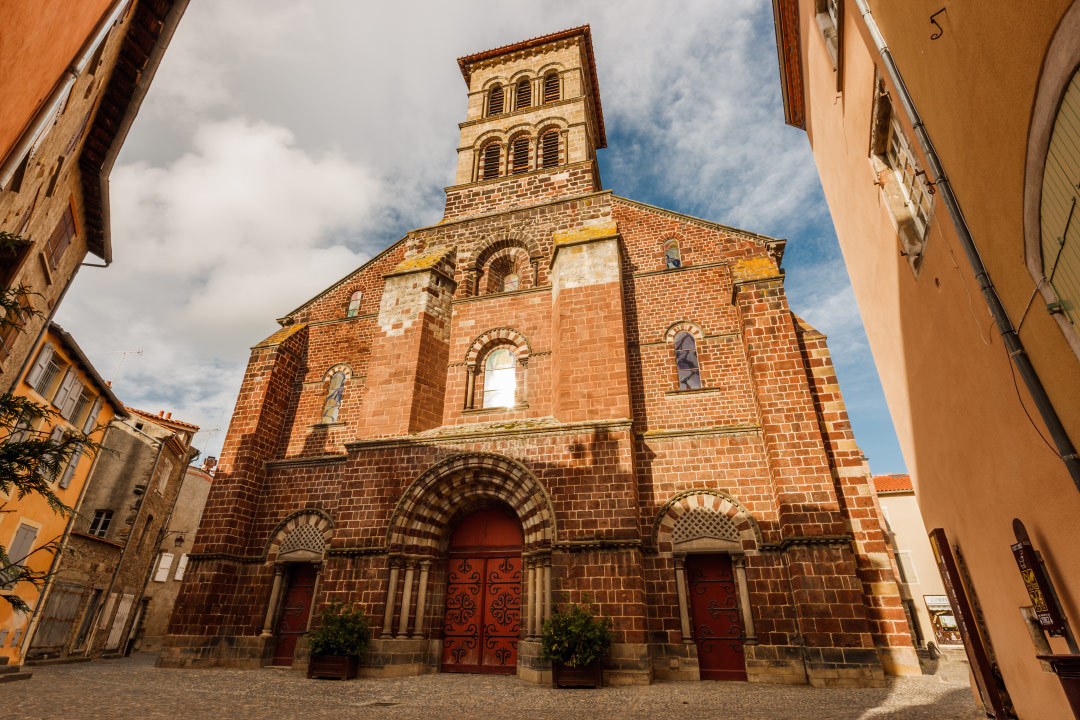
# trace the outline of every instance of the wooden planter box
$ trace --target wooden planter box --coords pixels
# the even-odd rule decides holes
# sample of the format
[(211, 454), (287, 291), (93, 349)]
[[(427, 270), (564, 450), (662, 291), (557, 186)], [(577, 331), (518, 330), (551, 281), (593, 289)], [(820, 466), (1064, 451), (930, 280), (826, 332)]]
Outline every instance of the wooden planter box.
[(356, 677), (358, 666), (358, 656), (352, 656), (314, 655), (310, 657), (307, 674), (307, 678), (319, 678), (348, 680)]
[(552, 688), (567, 687), (583, 687), (598, 688), (602, 686), (602, 675), (601, 662), (597, 660), (587, 666), (577, 667), (567, 667), (558, 662), (552, 662)]

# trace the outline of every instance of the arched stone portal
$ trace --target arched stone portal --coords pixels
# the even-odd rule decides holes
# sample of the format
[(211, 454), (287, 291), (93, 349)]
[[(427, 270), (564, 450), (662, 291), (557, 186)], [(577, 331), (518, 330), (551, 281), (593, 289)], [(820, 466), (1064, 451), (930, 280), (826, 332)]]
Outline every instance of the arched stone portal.
[[(521, 463), (508, 457), (491, 453), (462, 453), (440, 461), (421, 474), (403, 493), (391, 518), (386, 540), (390, 553), (388, 587), (384, 610), (381, 637), (418, 640), (428, 637), (424, 627), (430, 569), (435, 561), (441, 561), (448, 551), (453, 530), (460, 520), (475, 511), (496, 506), (505, 508), (515, 516), (522, 529), (521, 553), (523, 560), (520, 572), (525, 577), (525, 600), (522, 611), (526, 637), (534, 638), (551, 611), (551, 548), (556, 535), (555, 515), (550, 497), (535, 476)], [(419, 574), (413, 608), (413, 588), (417, 570)], [(398, 599), (399, 583), (401, 587), (400, 605)]]

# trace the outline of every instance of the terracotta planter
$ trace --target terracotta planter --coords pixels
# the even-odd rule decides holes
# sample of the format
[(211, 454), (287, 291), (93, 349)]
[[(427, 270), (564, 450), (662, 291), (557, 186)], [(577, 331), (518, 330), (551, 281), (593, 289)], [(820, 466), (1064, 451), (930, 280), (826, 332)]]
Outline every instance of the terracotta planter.
[(598, 659), (586, 666), (576, 667), (569, 667), (557, 662), (552, 662), (552, 688), (567, 687), (585, 687), (598, 688), (602, 686), (602, 676), (601, 663)]
[(358, 666), (358, 656), (353, 656), (311, 655), (307, 673), (307, 678), (321, 678), (347, 680), (356, 677)]

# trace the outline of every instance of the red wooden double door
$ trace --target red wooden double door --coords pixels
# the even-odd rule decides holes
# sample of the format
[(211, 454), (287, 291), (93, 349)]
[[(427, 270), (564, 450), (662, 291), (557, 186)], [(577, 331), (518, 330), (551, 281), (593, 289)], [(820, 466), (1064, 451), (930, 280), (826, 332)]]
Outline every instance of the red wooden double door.
[(693, 636), (697, 647), (701, 679), (718, 680), (747, 680), (743, 644), (744, 633), (737, 598), (737, 586), (730, 555), (718, 554), (714, 555), (688, 555), (685, 565), (689, 594)]
[(276, 645), (272, 665), (292, 665), (297, 642), (306, 632), (310, 616), (316, 581), (317, 573), (315, 566), (309, 562), (290, 565), (287, 576), (287, 587), (283, 597), (281, 613), (278, 621)]
[(517, 649), (521, 625), (522, 549), (522, 531), (518, 521), (497, 508), (474, 513), (461, 522), (450, 541), (446, 599), (442, 633), (442, 671), (515, 675), (517, 667)]

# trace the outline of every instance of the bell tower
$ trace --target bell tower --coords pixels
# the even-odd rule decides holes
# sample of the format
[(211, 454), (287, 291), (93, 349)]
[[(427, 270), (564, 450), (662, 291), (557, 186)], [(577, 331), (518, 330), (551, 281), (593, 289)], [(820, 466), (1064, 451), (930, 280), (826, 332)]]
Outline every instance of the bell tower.
[(445, 219), (456, 219), (529, 206), (599, 190), (601, 185), (595, 161), (597, 150), (607, 146), (589, 26), (587, 25), (459, 58), (458, 63), (468, 88), (467, 119), (459, 124), (460, 136), (455, 184), (447, 189)]

